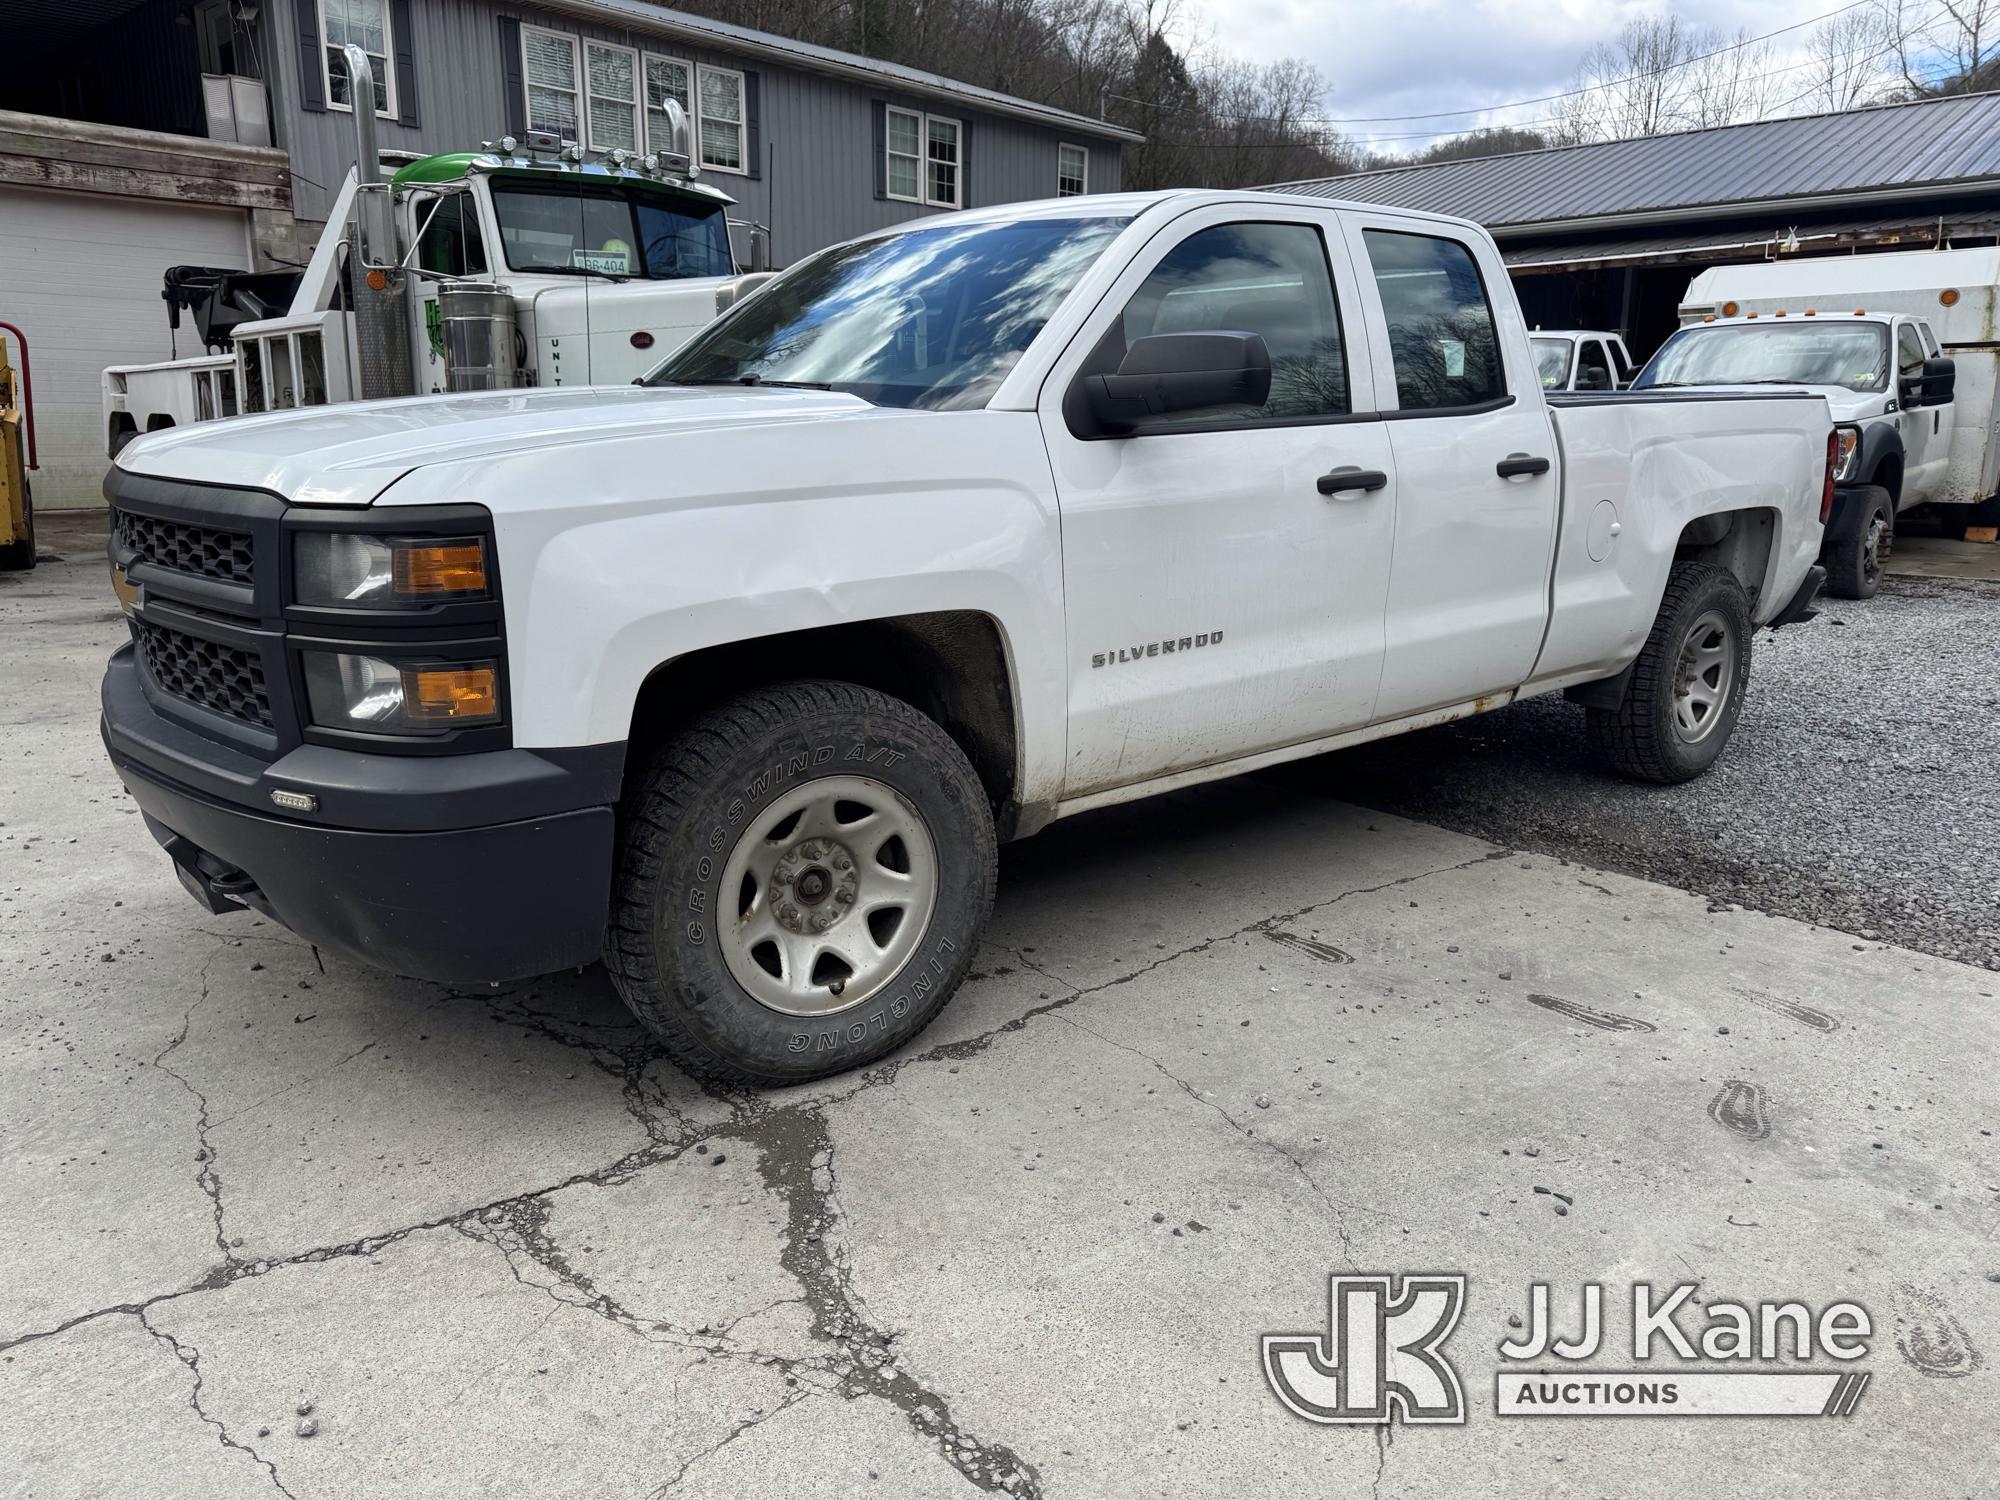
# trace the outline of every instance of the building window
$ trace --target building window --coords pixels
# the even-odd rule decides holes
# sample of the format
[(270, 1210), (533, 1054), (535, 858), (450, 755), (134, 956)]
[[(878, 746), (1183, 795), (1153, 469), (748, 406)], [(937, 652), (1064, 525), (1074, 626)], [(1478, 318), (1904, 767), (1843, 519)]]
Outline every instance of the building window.
[(581, 139), (580, 125), (577, 44), (573, 37), (523, 26), (524, 77), (527, 96), (526, 126), (529, 131), (551, 133), (566, 142)]
[(733, 172), (745, 172), (745, 82), (743, 73), (703, 65), (698, 71), (700, 160), (703, 166)]
[(1059, 149), (1057, 197), (1084, 195), (1088, 190), (1088, 148), (1061, 143)]
[(885, 119), (886, 197), (944, 208), (960, 207), (962, 129), (958, 121), (887, 106)]
[(374, 75), (374, 102), (378, 115), (396, 116), (391, 56), (393, 52), (388, 0), (319, 0), (327, 100), (335, 110), (352, 110), (351, 83), (342, 49), (350, 43), (360, 46), (369, 57)]
[(679, 60), (647, 55), (644, 60), (647, 143), (648, 151), (667, 152), (675, 150), (666, 110), (666, 102), (671, 100), (679, 104), (688, 119), (690, 131), (694, 128), (691, 88), (691, 65)]
[(585, 45), (587, 87), (588, 145), (594, 150), (638, 150), (637, 100), (638, 54), (626, 48), (592, 42)]

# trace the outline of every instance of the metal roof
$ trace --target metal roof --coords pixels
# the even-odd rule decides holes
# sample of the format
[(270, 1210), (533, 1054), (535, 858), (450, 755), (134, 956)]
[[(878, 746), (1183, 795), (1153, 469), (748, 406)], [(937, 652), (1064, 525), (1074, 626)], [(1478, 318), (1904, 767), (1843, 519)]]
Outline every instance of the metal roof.
[(1661, 233), (1554, 241), (1513, 239), (1503, 246), (1503, 258), (1514, 271), (1580, 269), (1632, 262), (1659, 264), (1677, 260), (1708, 261), (1719, 257), (1779, 259), (1791, 254), (1822, 255), (1854, 245), (1928, 248), (1959, 235), (1993, 235), (2000, 232), (2000, 204), (1984, 212), (1955, 211), (1944, 215), (1892, 215), (1744, 229), (1710, 227), (1686, 233)]
[(1821, 115), (1749, 123), (1652, 137), (1506, 154), (1276, 185), (1278, 191), (1369, 202), (1471, 218), (1498, 232), (1518, 234), (1715, 216), (1718, 209), (1850, 207), (1860, 202), (1914, 198), (1942, 187), (2000, 189), (2000, 93), (1981, 93)]
[(674, 10), (642, 0), (540, 0), (545, 6), (598, 20), (634, 25), (733, 53), (750, 55), (811, 72), (899, 86), (913, 93), (959, 101), (993, 112), (1096, 138), (1141, 143), (1145, 135), (1108, 122), (898, 64), (841, 51)]

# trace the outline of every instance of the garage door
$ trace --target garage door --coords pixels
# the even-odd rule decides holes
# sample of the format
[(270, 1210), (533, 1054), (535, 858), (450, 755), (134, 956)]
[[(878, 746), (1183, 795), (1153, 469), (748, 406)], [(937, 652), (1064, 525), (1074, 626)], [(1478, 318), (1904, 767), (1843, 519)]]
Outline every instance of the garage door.
[[(86, 193), (0, 186), (0, 319), (20, 326), (30, 342), (40, 467), (31, 480), (38, 509), (100, 504), (102, 477), (107, 466), (99, 381), (104, 366), (167, 359), (170, 355), (169, 331), (161, 293), (163, 271), (176, 263), (249, 268), (248, 216), (240, 210)], [(179, 335), (180, 355), (203, 352), (190, 320), (184, 319)]]

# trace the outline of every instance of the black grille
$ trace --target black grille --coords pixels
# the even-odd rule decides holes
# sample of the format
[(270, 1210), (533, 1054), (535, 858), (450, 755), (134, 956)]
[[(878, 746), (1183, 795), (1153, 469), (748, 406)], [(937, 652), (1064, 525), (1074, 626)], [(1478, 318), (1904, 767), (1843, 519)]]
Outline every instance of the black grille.
[(120, 549), (131, 554), (133, 561), (147, 562), (169, 570), (247, 586), (254, 582), (253, 538), (248, 533), (207, 527), (119, 510), (114, 519), (115, 536)]
[(132, 623), (135, 642), (152, 679), (163, 692), (266, 730), (274, 726), (262, 661), (252, 653), (135, 619)]

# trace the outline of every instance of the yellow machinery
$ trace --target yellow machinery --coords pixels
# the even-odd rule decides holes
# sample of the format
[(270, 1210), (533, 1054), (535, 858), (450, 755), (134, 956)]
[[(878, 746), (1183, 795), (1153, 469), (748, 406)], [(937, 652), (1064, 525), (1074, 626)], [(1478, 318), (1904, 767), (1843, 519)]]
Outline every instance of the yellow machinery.
[(0, 571), (15, 571), (33, 568), (36, 559), (34, 521), (27, 474), (33, 458), (32, 425), (26, 431), (27, 448), (24, 452), (24, 421), (32, 423), (27, 414), (28, 387), (25, 379), (26, 357), (24, 352), (22, 373), (18, 377), (11, 360), (7, 334), (0, 332)]

